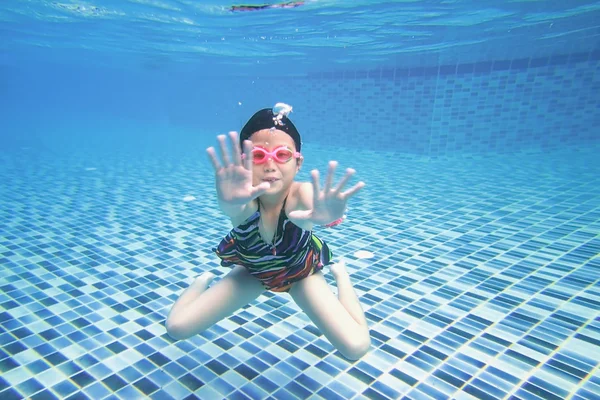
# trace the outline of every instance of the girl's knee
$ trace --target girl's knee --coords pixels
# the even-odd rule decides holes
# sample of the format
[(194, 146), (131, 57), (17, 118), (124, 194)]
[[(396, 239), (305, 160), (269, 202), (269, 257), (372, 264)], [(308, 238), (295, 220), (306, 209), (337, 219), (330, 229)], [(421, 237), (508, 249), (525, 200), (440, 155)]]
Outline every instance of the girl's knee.
[(184, 340), (192, 336), (183, 324), (179, 323), (172, 318), (167, 318), (165, 325), (167, 334), (174, 340)]
[(338, 349), (343, 356), (348, 359), (354, 361), (359, 359), (365, 355), (369, 350), (371, 346), (371, 339), (368, 331), (364, 334), (354, 338), (351, 342), (341, 348)]

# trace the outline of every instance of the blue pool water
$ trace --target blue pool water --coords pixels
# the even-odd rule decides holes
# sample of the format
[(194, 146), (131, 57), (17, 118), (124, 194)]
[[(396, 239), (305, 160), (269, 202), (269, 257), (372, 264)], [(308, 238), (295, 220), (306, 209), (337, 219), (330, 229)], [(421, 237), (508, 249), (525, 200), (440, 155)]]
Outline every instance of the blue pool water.
[[(0, 5), (0, 254), (0, 399), (31, 399), (596, 399), (600, 398), (600, 60), (600, 4), (593, 2), (468, 1), (372, 2), (309, 1), (297, 8), (231, 13), (225, 0), (202, 5), (174, 0), (159, 2), (41, 2), (7, 1)], [(165, 319), (174, 301), (195, 277), (209, 270), (219, 279), (227, 273), (211, 250), (230, 229), (230, 222), (218, 211), (212, 168), (204, 150), (216, 144), (215, 135), (238, 129), (254, 111), (281, 101), (293, 105), (292, 119), (302, 134), (305, 163), (296, 180), (309, 181), (312, 168), (324, 172), (329, 159), (354, 169), (367, 186), (349, 204), (347, 219), (337, 227), (316, 232), (331, 246), (335, 259), (344, 259), (367, 318), (373, 343), (369, 352), (357, 361), (347, 361), (326, 339), (287, 294), (268, 293), (203, 333), (179, 342), (166, 335)], [(326, 267), (325, 278), (337, 294), (335, 282)]]

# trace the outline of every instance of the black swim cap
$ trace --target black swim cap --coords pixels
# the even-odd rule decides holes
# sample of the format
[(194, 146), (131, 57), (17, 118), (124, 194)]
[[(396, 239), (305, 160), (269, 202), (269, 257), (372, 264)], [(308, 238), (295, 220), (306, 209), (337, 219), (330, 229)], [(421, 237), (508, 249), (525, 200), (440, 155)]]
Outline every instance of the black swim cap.
[(251, 135), (260, 130), (274, 128), (285, 132), (293, 138), (297, 152), (301, 152), (301, 139), (298, 131), (290, 119), (284, 115), (280, 120), (283, 125), (275, 122), (274, 118), (276, 117), (271, 108), (266, 108), (258, 111), (251, 117), (241, 130), (239, 138), (240, 138), (240, 144), (243, 150), (243, 141), (249, 139)]

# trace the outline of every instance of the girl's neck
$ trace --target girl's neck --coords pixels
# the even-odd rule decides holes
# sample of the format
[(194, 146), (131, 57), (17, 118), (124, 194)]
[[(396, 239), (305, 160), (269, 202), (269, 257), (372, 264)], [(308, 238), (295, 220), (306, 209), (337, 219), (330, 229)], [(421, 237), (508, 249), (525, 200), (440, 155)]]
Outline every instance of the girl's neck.
[(287, 191), (283, 192), (273, 195), (267, 196), (269, 195), (264, 195), (257, 199), (260, 203), (261, 212), (263, 212), (267, 214), (272, 213), (279, 213), (287, 196), (289, 192), (289, 188)]

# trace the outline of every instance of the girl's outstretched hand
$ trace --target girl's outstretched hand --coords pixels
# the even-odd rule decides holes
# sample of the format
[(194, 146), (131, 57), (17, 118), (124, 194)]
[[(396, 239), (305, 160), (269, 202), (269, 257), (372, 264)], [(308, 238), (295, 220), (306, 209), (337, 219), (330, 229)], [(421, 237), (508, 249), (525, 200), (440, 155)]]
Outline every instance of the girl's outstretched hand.
[(240, 150), (239, 138), (236, 132), (228, 133), (232, 143), (233, 154), (230, 155), (227, 148), (227, 139), (225, 135), (219, 135), (217, 138), (220, 145), (220, 151), (222, 162), (219, 160), (213, 147), (207, 148), (207, 152), (215, 171), (217, 195), (220, 203), (227, 206), (239, 206), (244, 205), (266, 192), (270, 187), (269, 182), (263, 182), (257, 186), (253, 186), (252, 172), (253, 158), (251, 149), (252, 145), (251, 141), (244, 141), (244, 151), (245, 157), (243, 161)]
[(348, 168), (345, 175), (334, 189), (332, 186), (334, 174), (337, 165), (337, 161), (330, 161), (328, 175), (322, 192), (319, 186), (319, 171), (314, 169), (311, 173), (313, 184), (313, 208), (305, 211), (294, 211), (290, 213), (289, 217), (301, 220), (308, 220), (316, 225), (324, 225), (343, 217), (347, 204), (349, 198), (354, 195), (366, 185), (361, 181), (348, 190), (342, 192), (342, 190), (354, 173), (354, 169)]

